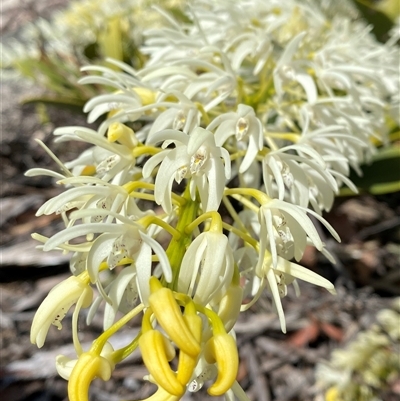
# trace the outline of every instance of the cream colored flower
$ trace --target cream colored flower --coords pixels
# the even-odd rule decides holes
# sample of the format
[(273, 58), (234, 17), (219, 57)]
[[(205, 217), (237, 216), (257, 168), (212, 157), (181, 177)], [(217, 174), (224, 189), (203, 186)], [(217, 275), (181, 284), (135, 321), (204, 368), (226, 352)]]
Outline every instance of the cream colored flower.
[(78, 276), (72, 276), (60, 283), (52, 289), (40, 306), (35, 315), (32, 324), (30, 338), (31, 342), (41, 348), (43, 345), (49, 329), (52, 324), (56, 326), (60, 331), (62, 327), (61, 322), (72, 305), (76, 303), (81, 299), (82, 307), (88, 307), (92, 301), (93, 292), (89, 284), (89, 277), (85, 272)]
[(157, 203), (162, 205), (166, 212), (170, 213), (172, 209), (171, 196), (172, 185), (174, 181), (179, 183), (185, 178), (190, 178), (190, 192), (193, 200), (196, 196), (196, 190), (198, 190), (204, 211), (217, 210), (221, 201), (226, 180), (230, 177), (230, 160), (228, 152), (223, 148), (216, 145), (213, 134), (207, 130), (197, 126), (188, 136), (182, 132), (173, 130), (166, 130), (155, 134), (148, 140), (153, 144), (164, 140), (164, 146), (174, 143), (176, 147), (172, 149), (166, 149), (148, 160), (143, 169), (143, 175), (146, 179), (160, 162), (161, 164), (155, 182), (155, 198)]
[(192, 297), (194, 301), (202, 305), (206, 305), (223, 287), (227, 289), (232, 279), (234, 263), (232, 251), (228, 242), (228, 238), (221, 233), (207, 231), (202, 233), (191, 243), (183, 258), (179, 274), (178, 285), (178, 291), (185, 293)]

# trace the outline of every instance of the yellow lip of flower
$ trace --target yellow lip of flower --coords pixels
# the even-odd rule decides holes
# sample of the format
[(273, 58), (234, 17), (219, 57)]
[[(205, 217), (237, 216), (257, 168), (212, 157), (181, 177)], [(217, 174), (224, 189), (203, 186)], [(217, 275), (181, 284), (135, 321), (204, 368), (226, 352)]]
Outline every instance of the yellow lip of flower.
[(179, 349), (192, 356), (195, 357), (200, 353), (200, 345), (188, 327), (184, 319), (179, 306), (171, 290), (162, 286), (156, 278), (152, 277), (150, 281), (150, 285), (152, 293), (149, 298), (149, 302), (152, 310), (158, 322), (173, 342), (177, 345)]
[(114, 367), (112, 362), (94, 352), (86, 352), (81, 354), (75, 366), (72, 371), (68, 384), (68, 391), (69, 401), (88, 401), (88, 395), (89, 387), (93, 379), (97, 377), (105, 381), (110, 379), (112, 371)]
[(168, 362), (173, 356), (167, 346), (165, 337), (158, 330), (150, 330), (144, 333), (143, 333), (139, 340), (139, 345), (144, 363), (158, 385), (171, 395), (180, 396), (184, 393), (184, 387), (178, 380), (176, 374), (172, 370)]
[(213, 385), (208, 389), (208, 393), (213, 396), (220, 396), (227, 392), (232, 386), (235, 381), (237, 374), (239, 361), (238, 356), (236, 343), (232, 336), (226, 334), (218, 334), (212, 337), (206, 344), (204, 354), (205, 359), (209, 363), (217, 363), (218, 374), (217, 378)]
[(51, 290), (38, 309), (32, 322), (30, 338), (32, 344), (36, 344), (40, 349), (43, 345), (51, 324), (55, 325), (60, 330), (62, 327), (61, 322), (65, 315), (73, 304), (75, 304), (82, 296), (82, 307), (87, 307), (91, 304), (93, 292), (89, 284), (89, 278), (87, 273), (83, 272), (78, 276), (72, 276), (60, 283)]

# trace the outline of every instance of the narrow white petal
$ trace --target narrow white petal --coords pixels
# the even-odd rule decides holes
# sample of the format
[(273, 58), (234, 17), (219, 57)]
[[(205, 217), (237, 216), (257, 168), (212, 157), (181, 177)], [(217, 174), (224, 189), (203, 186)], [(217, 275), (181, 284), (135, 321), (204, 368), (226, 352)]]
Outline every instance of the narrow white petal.
[(204, 233), (203, 233), (196, 237), (190, 245), (185, 254), (182, 261), (181, 266), (179, 273), (178, 284), (178, 291), (192, 295), (192, 291), (194, 287), (197, 278), (198, 272), (203, 256), (207, 243)]
[(272, 259), (272, 266), (275, 268), (277, 264), (277, 252), (275, 238), (275, 230), (273, 224), (272, 216), (272, 212), (269, 208), (263, 211), (263, 212), (266, 224), (267, 234), (268, 232), (268, 238), (270, 246), (270, 250)]
[(278, 68), (289, 63), (297, 50), (301, 41), (304, 37), (306, 34), (306, 32), (301, 32), (295, 37), (286, 45), (285, 49), (278, 62), (276, 68)]
[(149, 305), (150, 288), (149, 283), (151, 275), (151, 268), (152, 264), (151, 257), (151, 247), (144, 241), (137, 257), (136, 264), (137, 275), (136, 276), (137, 286), (140, 298), (144, 305), (147, 306)]
[(149, 236), (144, 233), (139, 231), (139, 234), (143, 241), (149, 245), (153, 249), (154, 253), (158, 256), (160, 265), (162, 269), (163, 275), (166, 281), (169, 283), (172, 281), (172, 270), (170, 265), (169, 260), (163, 248), (159, 243)]
[(298, 264), (289, 261), (283, 258), (278, 257), (279, 261), (278, 265), (276, 269), (291, 276), (302, 280), (321, 287), (325, 288), (334, 295), (336, 293), (333, 285), (330, 281), (326, 279), (314, 272)]
[(340, 236), (338, 234), (330, 224), (322, 217), (315, 212), (309, 209), (303, 209), (313, 216), (323, 224), (328, 230), (331, 234), (336, 240), (336, 241), (341, 242)]
[(135, 277), (136, 273), (136, 268), (134, 264), (132, 264), (121, 271), (116, 279), (114, 280), (108, 293), (108, 295), (112, 302), (112, 305), (106, 302), (104, 313), (103, 326), (103, 330), (107, 330), (114, 322), (117, 311), (122, 299), (124, 293), (131, 280)]
[(267, 273), (266, 275), (273, 299), (278, 315), (281, 327), (282, 332), (286, 334), (286, 325), (284, 313), (278, 288), (274, 271), (273, 269), (270, 269)]
[(313, 105), (316, 101), (318, 96), (317, 91), (317, 89), (315, 83), (313, 79), (310, 75), (303, 73), (297, 73), (296, 75), (296, 79), (303, 88), (306, 93), (308, 103)]
[(250, 135), (249, 139), (249, 143), (248, 144), (246, 153), (241, 164), (239, 168), (239, 173), (243, 174), (250, 166), (252, 164), (258, 153), (258, 151), (257, 144), (254, 137)]
[(230, 155), (228, 151), (224, 148), (220, 148), (222, 159), (223, 157), (224, 163), (225, 177), (226, 179), (230, 179), (231, 177), (231, 164)]
[(166, 156), (166, 155), (172, 150), (168, 149), (160, 152), (153, 156), (147, 161), (143, 167), (142, 174), (145, 179), (150, 177), (152, 172), (157, 165), (163, 161), (163, 160)]
[(65, 178), (65, 176), (59, 173), (49, 170), (42, 168), (32, 168), (24, 173), (24, 175), (28, 177), (43, 176), (48, 176), (58, 179), (56, 180), (61, 180)]
[(115, 234), (106, 233), (99, 236), (93, 243), (88, 255), (87, 260), (87, 264), (86, 268), (88, 272), (91, 282), (93, 283), (97, 282), (100, 264), (107, 259), (111, 252), (116, 238)]
[(44, 251), (49, 251), (66, 242), (74, 238), (89, 234), (109, 232), (110, 233), (117, 233), (122, 234), (128, 229), (121, 225), (112, 224), (94, 223), (90, 224), (84, 224), (73, 227), (69, 227), (56, 234), (47, 241), (43, 248)]

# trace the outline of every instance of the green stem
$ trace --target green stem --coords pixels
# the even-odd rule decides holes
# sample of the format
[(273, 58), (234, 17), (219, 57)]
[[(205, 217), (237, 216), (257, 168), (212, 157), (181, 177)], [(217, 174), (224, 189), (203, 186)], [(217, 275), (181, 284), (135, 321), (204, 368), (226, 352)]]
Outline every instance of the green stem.
[(167, 286), (173, 290), (177, 290), (178, 278), (182, 260), (185, 253), (192, 240), (192, 233), (186, 233), (186, 227), (196, 219), (199, 206), (199, 202), (191, 200), (189, 189), (189, 182), (183, 195), (184, 203), (180, 206), (178, 222), (175, 228), (180, 234), (179, 239), (173, 238), (170, 243), (166, 251), (171, 267), (173, 276), (172, 282)]

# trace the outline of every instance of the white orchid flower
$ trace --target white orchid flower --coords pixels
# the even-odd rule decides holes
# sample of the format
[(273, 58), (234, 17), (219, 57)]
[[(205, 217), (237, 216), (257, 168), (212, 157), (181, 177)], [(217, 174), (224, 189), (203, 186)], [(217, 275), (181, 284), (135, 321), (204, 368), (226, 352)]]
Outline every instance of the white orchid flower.
[[(57, 182), (63, 185), (73, 185), (74, 187), (67, 190), (44, 203), (39, 209), (36, 214), (38, 216), (43, 215), (49, 215), (53, 213), (63, 213), (72, 209), (94, 209), (107, 210), (113, 212), (123, 212), (120, 214), (127, 215), (127, 209), (132, 209), (129, 205), (131, 202), (136, 204), (134, 199), (129, 197), (129, 193), (125, 188), (118, 185), (113, 185), (95, 177), (71, 177)], [(84, 218), (84, 222), (99, 222), (103, 220), (105, 216), (101, 215)], [(111, 216), (106, 216), (106, 222), (111, 222), (114, 218)], [(75, 221), (71, 220), (68, 225), (73, 225)]]
[(284, 95), (285, 91), (283, 86), (285, 82), (296, 81), (301, 85), (305, 92), (309, 104), (315, 103), (318, 97), (317, 88), (313, 78), (308, 74), (303, 66), (296, 65), (296, 62), (292, 60), (306, 34), (306, 32), (301, 32), (290, 41), (287, 45), (279, 60), (278, 60), (275, 68), (273, 72), (273, 78), (276, 92), (280, 100)]
[(234, 259), (232, 251), (228, 242), (228, 238), (221, 233), (207, 231), (200, 234), (191, 244), (187, 250), (182, 261), (178, 281), (178, 291), (185, 293), (192, 297), (195, 301), (205, 306), (221, 288), (228, 287), (232, 279)]
[[(149, 282), (151, 276), (152, 264), (152, 250), (158, 256), (161, 268), (165, 278), (169, 283), (172, 279), (172, 273), (169, 261), (162, 246), (145, 232), (144, 228), (134, 222), (128, 218), (112, 213), (122, 224), (96, 223), (83, 224), (72, 227), (68, 227), (47, 240), (43, 248), (45, 252), (56, 248), (62, 244), (66, 243), (75, 238), (86, 235), (100, 234), (93, 242), (87, 257), (86, 268), (92, 283), (100, 284), (98, 280), (99, 267), (105, 260), (111, 269), (115, 267), (123, 258), (128, 258), (134, 261), (137, 273), (136, 279), (139, 294), (143, 302), (147, 305), (150, 293)], [(79, 215), (84, 216), (89, 216), (96, 213), (96, 210), (86, 210), (82, 211), (74, 212), (75, 216)], [(111, 211), (105, 211), (104, 214), (111, 214)]]
[[(162, 94), (158, 100), (167, 109), (160, 114), (154, 121), (149, 132), (148, 138), (150, 138), (156, 133), (166, 129), (170, 129), (179, 130), (187, 134), (200, 125), (200, 113), (195, 103), (189, 100), (185, 95), (178, 91), (174, 90), (171, 90)], [(173, 96), (179, 99), (177, 103), (168, 102), (163, 102), (164, 98), (169, 96)]]
[(286, 333), (286, 326), (283, 308), (281, 302), (281, 298), (285, 296), (287, 291), (286, 286), (291, 283), (295, 283), (295, 279), (303, 280), (326, 289), (332, 294), (336, 293), (333, 284), (328, 280), (314, 272), (300, 265), (278, 256), (276, 266), (273, 266), (272, 257), (264, 256), (262, 263), (258, 263), (254, 272), (255, 276), (261, 279), (259, 288), (261, 291), (258, 291), (251, 303), (245, 306), (246, 309), (256, 301), (261, 294), (262, 289), (268, 284), (280, 322), (282, 331)]
[(261, 121), (256, 116), (254, 109), (250, 106), (239, 104), (236, 113), (233, 112), (222, 114), (213, 120), (206, 129), (211, 131), (218, 127), (215, 132), (215, 141), (217, 146), (222, 146), (227, 141), (229, 137), (234, 136), (238, 142), (238, 148), (243, 147), (246, 151), (246, 153), (239, 168), (239, 173), (244, 173), (250, 166), (253, 162), (257, 154), (263, 147), (263, 129)]
[(188, 136), (182, 132), (173, 130), (166, 130), (155, 134), (149, 140), (153, 143), (164, 141), (164, 146), (174, 143), (176, 147), (172, 149), (166, 149), (148, 160), (143, 168), (143, 177), (148, 178), (155, 167), (161, 162), (155, 181), (155, 199), (164, 209), (168, 214), (172, 211), (171, 191), (174, 180), (179, 183), (185, 178), (191, 178), (190, 185), (190, 192), (193, 200), (196, 196), (196, 190), (198, 190), (204, 211), (217, 210), (221, 201), (226, 180), (230, 177), (230, 159), (227, 150), (215, 144), (214, 135), (209, 131), (197, 126)]
[(62, 142), (74, 140), (85, 142), (95, 145), (95, 147), (88, 150), (84, 153), (84, 157), (76, 160), (70, 163), (66, 163), (66, 167), (76, 169), (79, 165), (81, 170), (89, 165), (94, 165), (97, 176), (107, 182), (114, 180), (114, 183), (118, 185), (127, 183), (129, 176), (135, 168), (136, 164), (136, 159), (132, 152), (132, 146), (127, 143), (116, 143), (107, 139), (103, 136), (105, 132), (101, 133), (97, 131), (88, 128), (76, 126), (57, 128), (54, 133), (57, 137), (56, 142)]
[(302, 257), (307, 244), (307, 238), (319, 250), (323, 249), (324, 245), (314, 225), (306, 213), (310, 214), (320, 221), (329, 231), (336, 240), (340, 242), (339, 236), (330, 224), (314, 211), (277, 199), (272, 199), (261, 206), (258, 214), (260, 225), (260, 259), (258, 266), (263, 263), (263, 256), (267, 247), (271, 254), (273, 267), (277, 267), (277, 254), (289, 260), (293, 258), (299, 261)]
[(78, 276), (72, 276), (55, 286), (49, 293), (38, 309), (34, 317), (32, 324), (30, 338), (31, 342), (41, 348), (43, 345), (49, 329), (52, 324), (56, 326), (60, 331), (62, 327), (61, 322), (73, 304), (78, 303), (84, 308), (88, 307), (92, 301), (93, 292), (89, 284), (89, 278), (86, 272)]
[[(332, 199), (338, 190), (338, 186), (334, 176), (330, 172), (327, 168), (325, 159), (320, 157), (316, 158), (311, 158), (313, 155), (310, 151), (308, 155), (304, 153), (303, 147), (299, 147), (292, 145), (270, 152), (264, 157), (263, 164), (263, 176), (266, 193), (272, 198), (277, 198), (280, 200), (286, 200), (303, 207), (307, 207), (310, 201), (310, 184), (315, 176), (326, 183), (326, 191), (330, 190)], [(304, 156), (296, 155), (289, 152), (297, 151)]]

